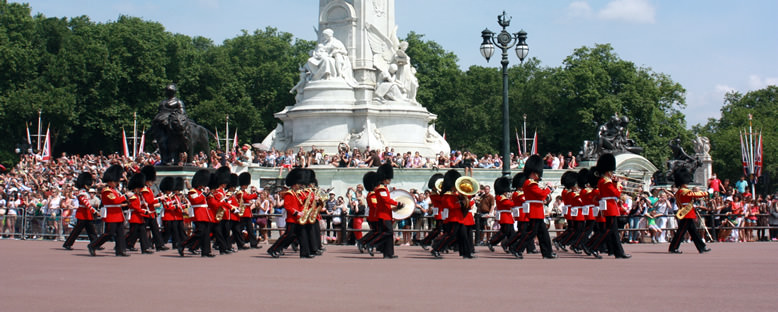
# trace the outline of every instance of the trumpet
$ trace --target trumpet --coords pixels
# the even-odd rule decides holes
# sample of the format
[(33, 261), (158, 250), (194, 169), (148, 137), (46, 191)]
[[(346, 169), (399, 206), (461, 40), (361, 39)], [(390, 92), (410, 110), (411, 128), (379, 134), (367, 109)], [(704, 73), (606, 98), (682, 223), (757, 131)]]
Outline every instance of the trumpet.
[(638, 178), (630, 177), (626, 175), (615, 174), (612, 176), (619, 180), (623, 180), (628, 182), (637, 183), (643, 184), (644, 182), (643, 180)]

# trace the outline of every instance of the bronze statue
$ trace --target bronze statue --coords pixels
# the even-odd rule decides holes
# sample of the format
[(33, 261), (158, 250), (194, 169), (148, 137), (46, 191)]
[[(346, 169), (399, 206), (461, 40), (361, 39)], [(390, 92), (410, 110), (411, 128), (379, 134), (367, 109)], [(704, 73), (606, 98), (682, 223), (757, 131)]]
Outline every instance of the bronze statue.
[(159, 110), (152, 122), (151, 128), (149, 131), (154, 137), (160, 152), (162, 164), (167, 165), (174, 165), (179, 163), (181, 153), (187, 153), (192, 156), (196, 155), (196, 152), (203, 151), (208, 155), (210, 151), (209, 144), (209, 139), (210, 131), (195, 123), (186, 116), (184, 103), (180, 99), (176, 97), (177, 88), (173, 83), (165, 87), (166, 99), (160, 102), (159, 106)]
[(597, 141), (586, 140), (579, 158), (586, 160), (595, 160), (601, 155), (607, 153), (617, 154), (622, 153), (631, 153), (638, 154), (642, 153), (643, 148), (636, 145), (635, 141), (627, 137), (627, 126), (630, 119), (626, 116), (613, 115), (609, 121), (603, 124), (598, 127)]

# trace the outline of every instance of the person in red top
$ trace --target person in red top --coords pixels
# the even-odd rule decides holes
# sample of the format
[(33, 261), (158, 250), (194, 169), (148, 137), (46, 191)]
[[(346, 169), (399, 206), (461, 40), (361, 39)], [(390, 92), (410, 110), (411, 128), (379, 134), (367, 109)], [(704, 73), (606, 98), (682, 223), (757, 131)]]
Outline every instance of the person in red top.
[(243, 172), (238, 177), (240, 189), (236, 195), (239, 199), (243, 210), (243, 214), (239, 215), (240, 219), (239, 221), (238, 234), (243, 230), (247, 231), (247, 236), (250, 248), (262, 248), (258, 244), (255, 227), (252, 221), (252, 211), (258, 198), (258, 194), (252, 189), (247, 188), (251, 183), (251, 176), (249, 172)]
[[(681, 241), (687, 232), (694, 243), (699, 253), (705, 253), (711, 251), (702, 240), (696, 227), (695, 223), (697, 218), (696, 213), (693, 207), (679, 222), (677, 230), (669, 246), (669, 252), (677, 254), (683, 253), (679, 249)], [(703, 198), (709, 195), (707, 192), (690, 190), (687, 185), (693, 178), (692, 174), (685, 168), (674, 170), (673, 174), (674, 182), (678, 190), (675, 195), (676, 201), (679, 209), (693, 205), (693, 201), (697, 198)]]
[(95, 256), (95, 250), (100, 248), (105, 241), (110, 237), (114, 238), (116, 256), (129, 256), (126, 252), (126, 243), (124, 229), (125, 214), (122, 211), (127, 209), (126, 198), (117, 189), (119, 182), (123, 177), (124, 173), (124, 169), (119, 165), (111, 165), (103, 174), (102, 180), (107, 186), (101, 191), (101, 204), (105, 207), (101, 209), (101, 215), (105, 224), (106, 228), (103, 234), (94, 242), (89, 244), (88, 248), (90, 255)]
[(543, 165), (542, 160), (539, 155), (533, 155), (528, 158), (523, 171), (528, 179), (524, 183), (523, 188), (525, 199), (525, 205), (529, 206), (529, 220), (527, 235), (522, 237), (518, 244), (518, 249), (516, 253), (520, 259), (521, 254), (528, 244), (532, 244), (535, 237), (537, 236), (543, 258), (550, 259), (558, 257), (552, 250), (549, 234), (544, 222), (545, 215), (544, 208), (544, 202), (552, 191), (551, 189), (540, 185), (539, 182), (542, 177), (543, 171)]
[(431, 176), (428, 182), (428, 187), (431, 191), (429, 195), (430, 203), (433, 219), (433, 230), (422, 240), (419, 243), (424, 250), (428, 250), (433, 243), (433, 240), (441, 234), (443, 229), (443, 225), (441, 217), (440, 201), (440, 197), (442, 194), (437, 187), (439, 179), (441, 184), (443, 179), (443, 174), (437, 173)]
[(284, 203), (284, 208), (286, 211), (286, 229), (283, 234), (279, 238), (266, 252), (274, 258), (279, 258), (283, 250), (296, 240), (299, 242), (299, 253), (301, 258), (311, 258), (315, 257), (311, 253), (309, 245), (310, 241), (304, 229), (300, 219), (302, 216), (304, 205), (307, 201), (307, 193), (302, 189), (307, 182), (303, 168), (295, 168), (290, 170), (285, 179), (285, 183), (290, 189), (281, 193)]
[[(227, 226), (230, 211), (232, 207), (228, 201), (229, 197), (226, 193), (225, 188), (230, 182), (230, 167), (222, 166), (216, 170), (215, 174), (211, 176), (209, 187), (211, 191), (207, 198), (208, 207), (215, 217), (212, 225), (211, 232), (215, 242), (214, 247), (219, 249), (220, 255), (226, 255), (231, 253), (231, 246), (225, 239), (227, 235), (225, 232), (229, 230)], [(223, 213), (219, 221), (216, 216), (220, 215), (221, 210)]]
[(175, 179), (172, 177), (166, 177), (161, 180), (159, 187), (162, 194), (161, 203), (163, 207), (161, 218), (164, 226), (164, 230), (162, 234), (162, 238), (163, 242), (167, 242), (172, 236), (174, 248), (177, 248), (178, 245), (182, 243), (182, 212), (176, 197), (173, 192), (175, 189)]
[(93, 176), (88, 172), (82, 172), (77, 177), (75, 185), (78, 190), (77, 198), (78, 202), (78, 207), (76, 213), (77, 222), (63, 246), (64, 249), (71, 250), (74, 243), (81, 231), (85, 229), (91, 244), (97, 239), (94, 223), (94, 214), (96, 213), (96, 209), (92, 207), (89, 201), (90, 197), (87, 191), (93, 183)]
[(223, 234), (226, 240), (230, 250), (234, 252), (233, 245), (237, 245), (237, 250), (242, 250), (249, 249), (242, 237), (240, 227), (240, 216), (239, 214), (241, 205), (239, 195), (235, 192), (239, 183), (237, 174), (232, 173), (226, 190), (228, 195), (227, 202), (229, 206), (225, 213), (223, 221), (226, 220), (223, 229)]
[[(142, 254), (149, 254), (153, 253), (149, 239), (146, 230), (146, 225), (143, 216), (149, 214), (149, 209), (152, 209), (144, 201), (141, 192), (145, 185), (145, 175), (142, 173), (135, 173), (130, 179), (127, 185), (127, 189), (131, 191), (126, 194), (128, 201), (128, 205), (131, 211), (131, 216), (129, 220), (130, 226), (129, 234), (127, 238), (128, 246), (130, 246), (130, 242), (140, 239), (141, 250)], [(135, 251), (132, 247), (127, 249), (131, 251)]]
[(364, 253), (367, 243), (374, 239), (379, 230), (378, 220), (376, 211), (377, 199), (374, 191), (375, 187), (378, 183), (378, 176), (376, 172), (370, 171), (363, 175), (363, 186), (368, 193), (366, 197), (366, 208), (367, 206), (366, 217), (370, 230), (370, 231), (357, 241), (357, 246), (360, 253)]
[(373, 247), (378, 248), (383, 254), (383, 258), (388, 259), (398, 258), (394, 253), (394, 240), (392, 211), (393, 207), (402, 208), (402, 204), (395, 201), (390, 197), (388, 186), (393, 178), (393, 171), (391, 163), (386, 163), (377, 168), (377, 176), (378, 184), (374, 190), (377, 202), (376, 204), (377, 216), (379, 220), (379, 232), (369, 245), (368, 252), (373, 257)]
[(578, 176), (577, 183), (580, 190), (579, 197), (582, 207), (582, 215), (584, 215), (584, 229), (572, 245), (579, 249), (583, 250), (588, 255), (593, 255), (597, 258), (600, 258), (598, 251), (593, 251), (589, 249), (588, 244), (590, 240), (590, 236), (595, 229), (595, 219), (594, 208), (597, 202), (598, 192), (593, 186), (596, 186), (596, 178), (591, 170), (584, 168), (579, 171)]
[(472, 240), (468, 241), (467, 232), (463, 225), (467, 207), (470, 207), (470, 198), (456, 191), (456, 181), (461, 175), (457, 170), (451, 169), (445, 173), (441, 189), (444, 193), (440, 198), (440, 205), (443, 210), (442, 216), (444, 221), (444, 227), (445, 231), (442, 237), (432, 249), (431, 254), (436, 258), (441, 258), (440, 252), (446, 249), (454, 243), (457, 243), (460, 256), (467, 259), (475, 258), (473, 247)]
[(503, 249), (507, 249), (506, 238), (512, 237), (515, 233), (513, 216), (510, 210), (515, 206), (516, 206), (511, 196), (511, 179), (508, 177), (498, 177), (494, 183), (494, 188), (496, 196), (496, 203), (495, 216), (500, 226), (500, 231), (491, 238), (487, 245), (490, 251), (494, 251), (493, 246), (499, 243), (502, 243)]
[(192, 187), (187, 194), (187, 199), (190, 205), (191, 217), (195, 224), (195, 230), (190, 237), (178, 246), (178, 252), (180, 256), (184, 256), (183, 249), (188, 247), (192, 252), (198, 244), (201, 249), (201, 257), (215, 257), (211, 252), (210, 236), (211, 228), (215, 218), (208, 206), (206, 197), (203, 191), (208, 185), (212, 175), (210, 171), (206, 169), (199, 169), (193, 176), (191, 182)]
[(556, 235), (552, 242), (554, 246), (557, 250), (561, 249), (567, 252), (566, 244), (576, 233), (576, 224), (573, 215), (578, 216), (580, 207), (574, 202), (578, 195), (576, 190), (573, 189), (577, 186), (577, 173), (573, 171), (566, 171), (561, 178), (561, 183), (564, 187), (561, 196), (563, 204), (562, 211), (564, 217), (567, 222), (567, 226), (563, 232)]
[(616, 170), (616, 162), (615, 158), (612, 154), (608, 153), (600, 156), (595, 167), (595, 171), (600, 177), (597, 184), (597, 187), (600, 193), (600, 214), (605, 216), (606, 226), (604, 234), (602, 234), (598, 242), (595, 243), (593, 250), (597, 250), (602, 243), (606, 244), (609, 254), (613, 254), (617, 258), (631, 258), (631, 255), (625, 253), (622, 246), (618, 233), (618, 224), (617, 219), (620, 215), (620, 209), (617, 202), (621, 194), (621, 187), (617, 180), (614, 180), (613, 172)]
[[(526, 180), (526, 176), (524, 172), (519, 172), (512, 178), (512, 187), (514, 188), (514, 192), (512, 196), (512, 201), (514, 202), (514, 206), (511, 211), (514, 218), (517, 223), (517, 230), (515, 234), (507, 240), (506, 244), (508, 247), (505, 251), (512, 254), (518, 258), (523, 258), (523, 256), (518, 253), (518, 243), (522, 236), (526, 235), (529, 221), (528, 212), (525, 212), (524, 206), (525, 198), (523, 190), (523, 185)], [(537, 252), (534, 242), (526, 246), (527, 253), (537, 253)]]
[[(154, 166), (148, 165), (142, 168), (141, 171), (146, 178), (145, 185), (139, 194), (143, 197), (143, 201), (148, 208), (146, 212), (143, 215), (143, 219), (145, 226), (149, 228), (152, 235), (152, 239), (157, 251), (162, 251), (170, 249), (165, 246), (161, 236), (157, 219), (157, 209), (161, 207), (161, 204), (157, 198), (155, 198), (154, 193), (151, 188), (156, 180), (156, 170)], [(128, 246), (134, 245), (134, 241), (132, 244), (128, 244)]]

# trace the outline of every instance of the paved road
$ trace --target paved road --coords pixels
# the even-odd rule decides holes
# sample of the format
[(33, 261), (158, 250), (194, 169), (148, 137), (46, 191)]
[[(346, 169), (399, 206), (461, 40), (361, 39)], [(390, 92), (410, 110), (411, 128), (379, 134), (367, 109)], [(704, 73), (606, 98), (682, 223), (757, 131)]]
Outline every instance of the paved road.
[(129, 258), (117, 258), (107, 249), (90, 258), (83, 242), (76, 243), (74, 251), (61, 249), (61, 242), (0, 240), (0, 311), (95, 311), (100, 310), (127, 311), (222, 311), (230, 309), (249, 311), (494, 311), (510, 309), (514, 311), (713, 311), (732, 310), (773, 311), (778, 305), (778, 243), (720, 243), (711, 245), (713, 252), (698, 255), (692, 244), (682, 244), (683, 255), (666, 254), (667, 244), (624, 245), (633, 258), (626, 260), (609, 258), (598, 260), (560, 252), (560, 259), (544, 260), (538, 255), (525, 255), (525, 259), (517, 260), (501, 252), (493, 253), (479, 246), (479, 259), (465, 260), (450, 254), (437, 261), (419, 247), (396, 247), (399, 259), (385, 260), (358, 253), (355, 247), (329, 246), (326, 255), (312, 259), (300, 259), (290, 253), (279, 259), (272, 259), (261, 250), (242, 251), (236, 254), (208, 259), (193, 257), (180, 258), (173, 250), (145, 256), (135, 252)]

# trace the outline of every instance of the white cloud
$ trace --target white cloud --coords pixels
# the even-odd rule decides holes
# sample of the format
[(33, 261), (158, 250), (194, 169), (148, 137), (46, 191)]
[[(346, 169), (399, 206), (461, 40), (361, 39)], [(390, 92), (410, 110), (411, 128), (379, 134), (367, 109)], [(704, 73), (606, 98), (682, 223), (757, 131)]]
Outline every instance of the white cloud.
[(211, 9), (215, 9), (219, 8), (219, 0), (199, 0), (199, 5), (202, 7)]
[(600, 19), (609, 20), (618, 20), (636, 23), (655, 23), (655, 12), (656, 10), (653, 5), (646, 0), (613, 0), (607, 4), (603, 9), (599, 11), (597, 15)]
[(576, 1), (569, 4), (567, 10), (568, 16), (575, 17), (590, 17), (592, 14), (592, 8), (587, 2), (583, 1)]
[(771, 85), (778, 86), (778, 77), (765, 77), (763, 78), (758, 75), (750, 75), (748, 84), (750, 89), (753, 90), (763, 89), (764, 88)]
[(717, 84), (714, 89), (713, 95), (717, 96), (722, 99), (726, 93), (737, 91), (735, 88), (725, 85)]

